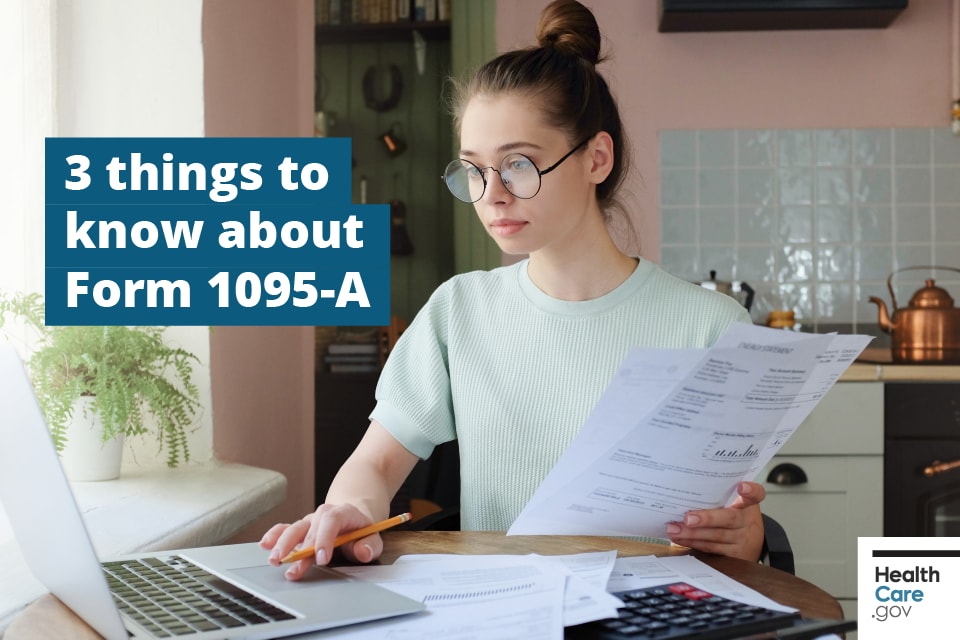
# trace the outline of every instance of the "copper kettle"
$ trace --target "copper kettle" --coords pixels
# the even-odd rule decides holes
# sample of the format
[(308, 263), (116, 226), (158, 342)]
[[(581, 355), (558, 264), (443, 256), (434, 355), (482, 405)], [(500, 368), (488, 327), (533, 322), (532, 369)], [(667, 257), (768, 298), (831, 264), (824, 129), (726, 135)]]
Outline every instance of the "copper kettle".
[(879, 323), (881, 329), (892, 335), (892, 355), (894, 362), (915, 363), (960, 363), (960, 308), (955, 308), (953, 298), (931, 278), (926, 279), (925, 286), (914, 293), (907, 307), (898, 309), (892, 283), (894, 274), (909, 270), (946, 270), (960, 272), (958, 268), (931, 266), (904, 267), (890, 274), (887, 281), (893, 307), (892, 319), (888, 314), (884, 301), (872, 295), (868, 300), (878, 305)]

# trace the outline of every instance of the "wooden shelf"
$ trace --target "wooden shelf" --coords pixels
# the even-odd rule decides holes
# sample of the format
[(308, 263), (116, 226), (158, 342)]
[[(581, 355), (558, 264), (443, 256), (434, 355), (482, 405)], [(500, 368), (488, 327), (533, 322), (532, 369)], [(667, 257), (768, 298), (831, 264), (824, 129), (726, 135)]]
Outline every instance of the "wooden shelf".
[(407, 40), (412, 41), (414, 31), (418, 31), (426, 41), (437, 41), (448, 40), (450, 36), (450, 21), (436, 21), (420, 22), (413, 21), (409, 22), (383, 23), (366, 24), (368, 23), (332, 25), (317, 25), (315, 29), (316, 45), (342, 43), (371, 42), (402, 41)]

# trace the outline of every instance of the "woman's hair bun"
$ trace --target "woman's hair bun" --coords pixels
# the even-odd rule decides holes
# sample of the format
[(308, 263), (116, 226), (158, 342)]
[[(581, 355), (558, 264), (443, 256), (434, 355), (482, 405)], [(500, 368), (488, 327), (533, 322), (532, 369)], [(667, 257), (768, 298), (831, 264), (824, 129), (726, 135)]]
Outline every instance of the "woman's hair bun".
[(602, 60), (600, 56), (601, 37), (598, 25), (591, 11), (577, 0), (554, 0), (542, 12), (537, 29), (537, 42), (541, 48), (552, 48), (564, 54), (581, 57), (595, 66)]

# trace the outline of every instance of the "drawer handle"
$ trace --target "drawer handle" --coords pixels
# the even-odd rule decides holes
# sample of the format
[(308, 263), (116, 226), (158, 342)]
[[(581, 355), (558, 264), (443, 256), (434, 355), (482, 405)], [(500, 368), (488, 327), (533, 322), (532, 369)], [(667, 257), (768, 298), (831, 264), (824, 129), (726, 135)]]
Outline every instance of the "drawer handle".
[(956, 460), (944, 463), (936, 459), (923, 469), (923, 475), (929, 478), (937, 475), (960, 467), (960, 460)]
[(796, 464), (785, 462), (778, 465), (771, 470), (767, 478), (768, 483), (784, 486), (797, 485), (807, 483), (808, 479), (806, 474), (803, 469)]

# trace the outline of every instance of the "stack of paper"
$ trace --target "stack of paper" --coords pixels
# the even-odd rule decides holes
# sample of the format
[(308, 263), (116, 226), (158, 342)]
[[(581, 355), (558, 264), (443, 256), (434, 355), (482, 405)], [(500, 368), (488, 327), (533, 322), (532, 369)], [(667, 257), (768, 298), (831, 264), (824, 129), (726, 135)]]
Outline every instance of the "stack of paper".
[(433, 638), (464, 640), (476, 638), (507, 640), (560, 640), (564, 627), (616, 616), (621, 601), (608, 593), (683, 581), (721, 596), (779, 610), (789, 610), (715, 570), (691, 556), (656, 557), (642, 556), (616, 559), (615, 551), (558, 556), (526, 555), (522, 556), (500, 555), (464, 556), (450, 555), (417, 555), (400, 557), (394, 565), (345, 567), (338, 570), (358, 578), (369, 580), (426, 604), (425, 612), (309, 635), (313, 638), (337, 637), (355, 640)]
[(682, 520), (686, 511), (727, 506), (735, 499), (739, 481), (753, 480), (871, 340), (870, 336), (802, 333), (734, 323), (712, 349), (636, 349), (629, 354), (580, 431), (507, 533), (666, 537), (666, 524)]

